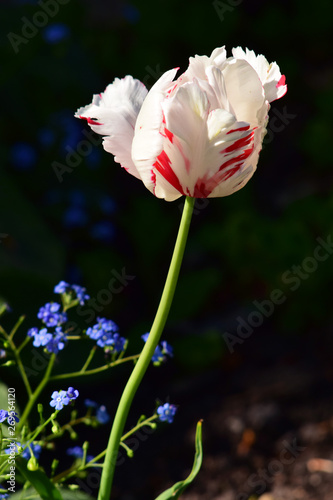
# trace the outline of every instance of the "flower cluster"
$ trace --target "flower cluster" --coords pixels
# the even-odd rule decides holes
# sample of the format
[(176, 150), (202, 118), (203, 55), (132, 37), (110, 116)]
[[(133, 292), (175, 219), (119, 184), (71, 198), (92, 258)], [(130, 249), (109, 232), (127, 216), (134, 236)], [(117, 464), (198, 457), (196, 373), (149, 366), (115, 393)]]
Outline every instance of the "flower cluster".
[(47, 328), (43, 328), (39, 330), (35, 327), (31, 328), (27, 333), (28, 336), (33, 338), (33, 345), (36, 347), (44, 346), (48, 353), (53, 353), (57, 354), (61, 350), (63, 349), (67, 340), (66, 334), (62, 330), (61, 326), (57, 326), (53, 333), (49, 332)]
[(178, 68), (171, 69), (162, 75), (149, 92), (143, 83), (129, 75), (122, 79), (117, 78), (102, 93), (94, 95), (92, 103), (79, 109), (75, 116), (86, 120), (93, 131), (104, 136), (103, 145), (104, 149), (115, 156), (115, 160), (131, 174), (141, 180), (156, 197), (172, 202), (183, 195), (199, 198), (227, 196), (237, 191), (245, 185), (255, 172), (267, 127), (270, 103), (282, 97), (287, 91), (285, 79), (276, 63), (269, 63), (263, 55), (256, 55), (253, 51), (239, 47), (232, 49), (232, 56), (228, 57), (225, 47), (218, 47), (208, 56), (191, 56), (187, 70), (174, 81)]
[(37, 315), (37, 317), (48, 327), (52, 327), (59, 326), (67, 321), (67, 316), (65, 312), (59, 312), (61, 308), (61, 304), (54, 302), (50, 302), (41, 307)]
[[(173, 357), (173, 350), (172, 346), (165, 341), (161, 341), (156, 348), (154, 353), (152, 357), (152, 361), (155, 366), (158, 366), (167, 360), (167, 356)], [(144, 341), (145, 343), (149, 337), (149, 333), (144, 333), (141, 337)]]
[(69, 387), (67, 391), (63, 390), (58, 391), (54, 391), (51, 396), (50, 406), (55, 408), (56, 410), (60, 410), (65, 406), (76, 399), (79, 395), (79, 394), (78, 390), (74, 389), (73, 387)]
[(97, 318), (97, 323), (91, 327), (87, 328), (86, 335), (92, 339), (97, 341), (97, 345), (105, 349), (106, 353), (107, 352), (119, 353), (124, 351), (126, 347), (126, 339), (120, 336), (118, 332), (118, 326), (111, 320), (103, 318)]
[[(31, 328), (27, 333), (28, 336), (34, 339), (32, 344), (36, 347), (44, 347), (48, 353), (57, 353), (64, 348), (67, 341), (67, 336), (63, 330), (63, 326), (68, 320), (66, 312), (61, 310), (61, 305), (57, 302), (52, 301), (47, 303), (39, 309), (37, 316), (45, 326), (40, 329), (36, 327)], [(91, 297), (85, 293), (86, 289), (78, 285), (70, 285), (64, 281), (60, 281), (54, 288), (54, 292), (62, 295), (64, 307), (68, 308), (79, 303), (82, 305)], [(55, 328), (51, 332), (49, 328)]]
[(165, 404), (158, 407), (157, 409), (157, 413), (160, 421), (164, 422), (165, 421), (169, 423), (172, 423), (177, 410), (177, 407), (174, 405), (170, 405), (169, 403), (165, 403)]
[(80, 305), (84, 305), (85, 301), (89, 300), (90, 296), (86, 293), (86, 288), (82, 287), (78, 285), (74, 284), (71, 285), (64, 281), (60, 281), (55, 287), (54, 289), (54, 293), (59, 294), (64, 294), (68, 295), (72, 298), (74, 296)]

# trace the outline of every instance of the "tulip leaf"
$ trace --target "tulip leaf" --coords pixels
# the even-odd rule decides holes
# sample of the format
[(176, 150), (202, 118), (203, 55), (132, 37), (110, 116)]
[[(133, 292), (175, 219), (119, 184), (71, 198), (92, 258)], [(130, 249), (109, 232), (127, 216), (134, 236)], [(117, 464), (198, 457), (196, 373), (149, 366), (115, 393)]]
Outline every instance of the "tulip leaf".
[(20, 457), (16, 457), (16, 465), (18, 469), (25, 479), (31, 483), (31, 484), (40, 496), (42, 500), (63, 500), (62, 496), (59, 491), (42, 470), (40, 469), (33, 471), (28, 470), (26, 461)]
[(203, 457), (202, 440), (202, 421), (200, 420), (197, 424), (195, 440), (195, 447), (196, 449), (194, 461), (191, 473), (189, 475), (186, 479), (175, 484), (170, 488), (159, 495), (155, 500), (174, 500), (178, 499), (183, 492), (184, 492), (188, 485), (190, 485), (199, 472), (202, 462)]

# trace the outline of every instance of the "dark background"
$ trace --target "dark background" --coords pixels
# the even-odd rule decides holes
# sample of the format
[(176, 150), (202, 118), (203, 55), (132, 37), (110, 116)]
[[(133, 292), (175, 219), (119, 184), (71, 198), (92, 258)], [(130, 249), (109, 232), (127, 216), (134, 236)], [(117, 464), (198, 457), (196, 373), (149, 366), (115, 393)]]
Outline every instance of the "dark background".
[[(90, 128), (73, 117), (76, 109), (91, 102), (92, 95), (100, 92), (115, 78), (130, 74), (150, 87), (163, 72), (175, 66), (186, 70), (189, 56), (210, 54), (215, 47), (225, 45), (230, 56), (232, 46), (247, 47), (278, 63), (287, 80), (288, 92), (281, 100), (272, 103), (270, 117), (276, 116), (277, 127), (268, 129), (256, 174), (246, 187), (231, 197), (197, 202), (179, 285), (164, 336), (175, 348), (174, 360), (159, 369), (151, 369), (137, 398), (130, 419), (133, 424), (139, 414), (153, 412), (155, 398), (180, 404), (178, 420), (139, 449), (141, 469), (135, 498), (152, 498), (164, 487), (184, 476), (191, 462), (193, 433), (196, 421), (222, 405), (225, 391), (232, 393), (237, 376), (249, 381), (254, 373), (262, 380), (273, 366), (284, 373), (286, 364), (297, 372), (300, 365), (311, 373), (310, 386), (322, 368), (323, 397), (328, 399), (332, 387), (329, 369), (331, 358), (333, 256), (311, 266), (308, 262), (318, 244), (317, 237), (327, 241), (333, 234), (332, 164), (331, 155), (333, 131), (332, 52), (329, 36), (332, 29), (332, 7), (330, 1), (253, 2), (237, 1), (204, 2), (152, 1), (139, 2), (71, 0), (62, 5), (54, 0), (59, 12), (48, 16), (46, 24), (36, 13), (44, 10), (34, 1), (1, 2), (0, 80), (1, 84), (0, 281), (0, 299), (10, 305), (11, 311), (3, 321), (9, 328), (22, 313), (27, 316), (20, 335), (36, 324), (36, 314), (40, 306), (56, 297), (51, 290), (61, 279), (84, 286), (92, 298), (106, 288), (114, 270), (136, 277), (100, 311), (100, 315), (113, 319), (120, 327), (122, 335), (130, 339), (129, 353), (141, 349), (140, 335), (148, 331), (160, 297), (181, 215), (182, 200), (170, 203), (154, 198), (137, 179), (127, 174), (100, 145), (88, 146), (89, 154), (79, 152), (78, 166), (60, 176), (55, 174), (55, 162), (66, 166), (66, 155), (88, 141), (83, 133)], [(225, 332), (236, 335), (240, 317), (247, 322), (257, 303), (269, 299), (273, 289), (280, 289), (285, 299), (245, 341), (235, 345), (232, 354), (225, 341)], [(81, 393), (105, 403), (112, 414), (130, 368), (126, 368), (106, 377), (76, 382)], [(164, 467), (165, 478), (153, 486), (146, 477), (154, 473), (154, 456), (167, 454), (158, 439), (189, 450), (183, 458), (176, 452), (172, 468)], [(135, 460), (116, 476), (116, 499), (132, 499), (128, 477), (135, 476)], [(299, 285), (294, 292), (285, 276), (295, 276), (295, 266), (301, 266)], [(58, 370), (73, 362), (69, 347), (60, 356)], [(206, 437), (208, 454), (215, 447), (231, 452), (222, 442), (218, 445)], [(330, 402), (325, 414), (315, 417), (319, 420), (330, 416)], [(26, 28), (27, 20), (44, 26)], [(87, 328), (81, 316), (79, 324)]]

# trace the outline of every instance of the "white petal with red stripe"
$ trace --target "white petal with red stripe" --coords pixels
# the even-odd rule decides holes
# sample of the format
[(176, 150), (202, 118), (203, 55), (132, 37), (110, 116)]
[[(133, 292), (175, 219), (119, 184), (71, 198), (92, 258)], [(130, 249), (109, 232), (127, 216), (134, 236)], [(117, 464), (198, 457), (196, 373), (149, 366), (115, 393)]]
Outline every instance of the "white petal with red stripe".
[[(172, 98), (165, 100), (162, 105), (165, 117), (165, 123), (161, 134), (164, 138), (163, 150), (158, 156), (154, 165), (156, 177), (155, 195), (170, 201), (169, 190), (173, 199), (182, 194), (198, 197), (215, 196), (217, 186), (223, 183), (219, 190), (219, 196), (225, 196), (232, 193), (236, 186), (245, 179), (248, 173), (244, 174), (242, 166), (254, 149), (254, 131), (247, 122), (238, 122), (232, 114), (222, 109), (209, 110), (209, 104), (206, 94), (201, 90), (198, 82), (184, 84)], [(162, 177), (164, 182), (159, 182)]]
[(136, 120), (145, 98), (148, 92), (145, 86), (138, 80), (134, 79), (130, 76), (126, 76), (125, 78), (121, 79), (116, 78), (113, 83), (109, 85), (101, 95), (94, 95), (92, 104), (79, 109), (75, 116), (79, 118), (86, 119), (92, 129), (97, 133), (104, 136), (103, 145), (105, 150), (115, 155), (115, 161), (119, 163), (131, 174), (139, 178), (141, 178), (133, 162), (131, 155), (131, 150)]
[(163, 119), (162, 107), (161, 104), (167, 93), (174, 84), (173, 79), (176, 75), (177, 69), (173, 69), (164, 73), (151, 89), (141, 108), (135, 127), (135, 133), (132, 146), (132, 158), (143, 182), (150, 191), (154, 192), (155, 184), (155, 177), (153, 171), (153, 164), (163, 148), (163, 138), (160, 133)]

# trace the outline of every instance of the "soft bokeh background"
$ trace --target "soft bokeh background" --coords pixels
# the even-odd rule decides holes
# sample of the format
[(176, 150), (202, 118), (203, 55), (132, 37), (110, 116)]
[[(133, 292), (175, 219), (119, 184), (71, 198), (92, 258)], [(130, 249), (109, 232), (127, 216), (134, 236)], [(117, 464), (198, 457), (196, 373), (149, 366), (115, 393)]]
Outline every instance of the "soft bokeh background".
[[(21, 313), (27, 315), (21, 334), (36, 323), (36, 313), (41, 305), (55, 298), (51, 290), (62, 279), (85, 286), (93, 299), (106, 288), (115, 270), (135, 277), (98, 312), (118, 323), (122, 334), (131, 340), (131, 353), (141, 348), (140, 335), (148, 330), (159, 300), (181, 214), (182, 202), (168, 203), (154, 198), (138, 180), (128, 175), (102, 148), (95, 135), (90, 143), (85, 134), (91, 129), (73, 116), (77, 108), (90, 102), (93, 94), (101, 92), (113, 79), (130, 73), (150, 87), (165, 70), (178, 66), (184, 71), (190, 55), (211, 53), (214, 48), (226, 44), (228, 51), (239, 45), (264, 54), (270, 62), (276, 60), (287, 79), (288, 94), (272, 104), (271, 121), (255, 176), (245, 188), (231, 197), (198, 202), (179, 285), (165, 335), (175, 348), (175, 360), (158, 370), (151, 370), (133, 411), (133, 422), (140, 411), (152, 412), (156, 396), (181, 405), (185, 386), (193, 397), (183, 404), (192, 411), (164, 432), (183, 443), (185, 428), (194, 428), (196, 420), (205, 413), (194, 385), (216, 370), (220, 373), (217, 386), (227, 384), (227, 372), (237, 373), (244, 365), (263, 370), (285, 358), (308, 359), (317, 348), (324, 355), (331, 350), (333, 256), (314, 264), (311, 258), (320, 238), (329, 242), (333, 232), (332, 162), (331, 158), (333, 97), (332, 44), (328, 43), (333, 18), (330, 0), (265, 2), (261, 1), (160, 1), (54, 0), (56, 13), (40, 15), (41, 5), (34, 1), (1, 2), (1, 118), (0, 247), (0, 299), (10, 304), (12, 311), (3, 321), (10, 326)], [(243, 344), (236, 344), (231, 354), (225, 341), (225, 332), (236, 334), (240, 316), (247, 323), (250, 314), (258, 308), (253, 302), (267, 300), (274, 289), (279, 289), (286, 298)], [(105, 377), (76, 383), (88, 397), (99, 397), (112, 413), (129, 369), (114, 373), (107, 385)], [(184, 474), (191, 460), (191, 447), (186, 463), (177, 462), (169, 477), (176, 480)], [(73, 354), (64, 352), (59, 359), (70, 367)], [(295, 273), (301, 273), (297, 290), (291, 290)], [(128, 486), (125, 479), (116, 498), (133, 498), (119, 493)], [(121, 474), (133, 474), (135, 462)], [(152, 446), (151, 457), (158, 449), (158, 437)], [(82, 328), (89, 313), (79, 318)], [(58, 174), (62, 164), (68, 171)]]

